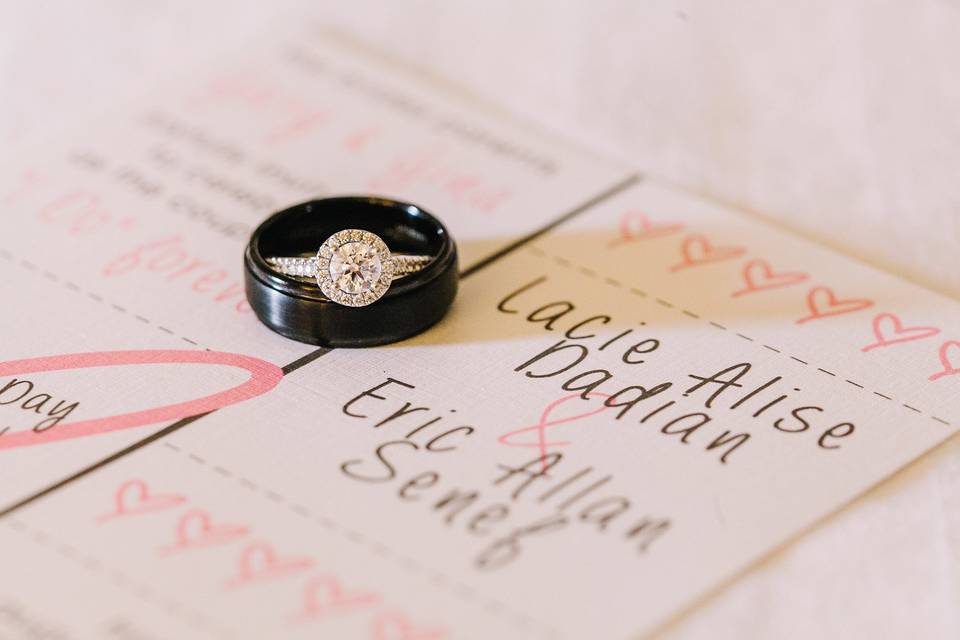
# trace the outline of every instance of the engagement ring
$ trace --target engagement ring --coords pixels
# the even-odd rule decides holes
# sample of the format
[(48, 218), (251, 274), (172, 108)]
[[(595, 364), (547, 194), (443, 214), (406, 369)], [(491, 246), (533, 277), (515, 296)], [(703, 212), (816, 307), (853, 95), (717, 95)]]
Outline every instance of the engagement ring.
[(299, 278), (314, 279), (324, 295), (331, 300), (345, 306), (358, 307), (367, 306), (382, 297), (390, 287), (392, 280), (420, 271), (432, 260), (432, 256), (416, 255), (392, 255), (384, 241), (374, 233), (355, 229), (347, 229), (335, 233), (325, 240), (315, 256), (305, 257), (267, 257), (266, 262), (276, 271), (282, 274)]

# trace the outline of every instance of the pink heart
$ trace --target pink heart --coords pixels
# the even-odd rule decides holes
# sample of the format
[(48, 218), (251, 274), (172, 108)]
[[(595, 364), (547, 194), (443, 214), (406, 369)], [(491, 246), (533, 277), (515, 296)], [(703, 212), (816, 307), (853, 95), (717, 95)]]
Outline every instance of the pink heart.
[(807, 296), (807, 305), (811, 314), (797, 320), (795, 324), (803, 324), (815, 320), (859, 311), (872, 306), (874, 301), (866, 299), (852, 299), (842, 300), (837, 298), (833, 290), (828, 287), (819, 286), (811, 289)]
[(260, 580), (283, 576), (309, 569), (313, 564), (313, 560), (308, 557), (279, 557), (268, 542), (254, 542), (242, 549), (240, 554), (238, 572), (236, 576), (227, 582), (227, 586), (236, 586)]
[(915, 327), (904, 327), (899, 317), (891, 313), (879, 313), (872, 322), (873, 331), (876, 341), (863, 347), (860, 351), (867, 352), (874, 349), (931, 337), (940, 333), (940, 328), (919, 326)]
[(653, 223), (646, 214), (635, 211), (627, 211), (621, 218), (619, 225), (620, 236), (610, 242), (608, 246), (613, 247), (628, 242), (652, 239), (680, 232), (684, 229), (684, 225), (679, 223)]
[(205, 546), (210, 546), (225, 543), (247, 535), (248, 531), (247, 527), (225, 524), (214, 524), (209, 515), (204, 511), (196, 509), (185, 513), (177, 523), (176, 532), (176, 539), (173, 544), (161, 549), (161, 553), (166, 554), (176, 551)]
[(314, 578), (306, 584), (303, 593), (303, 609), (298, 618), (303, 619), (313, 618), (341, 611), (375, 604), (380, 601), (380, 595), (373, 592), (361, 591), (347, 592), (335, 577), (328, 575), (322, 575)]
[(746, 287), (733, 293), (731, 297), (737, 297), (751, 293), (789, 286), (805, 281), (809, 278), (808, 274), (800, 272), (774, 272), (768, 262), (764, 260), (758, 259), (747, 262), (742, 272)]
[(960, 365), (953, 364), (950, 354), (950, 350), (960, 350), (960, 341), (949, 341), (941, 345), (939, 352), (940, 361), (943, 367), (943, 370), (930, 376), (928, 380), (933, 381), (938, 380), (944, 377), (960, 374)]
[(119, 517), (139, 514), (167, 509), (184, 503), (187, 499), (181, 495), (171, 494), (151, 494), (144, 480), (134, 479), (121, 484), (114, 497), (115, 508), (113, 512), (104, 514), (98, 518), (99, 523)]
[(700, 265), (737, 258), (745, 254), (746, 248), (731, 246), (713, 246), (707, 238), (701, 235), (689, 235), (683, 241), (681, 248), (683, 258), (682, 262), (671, 267), (671, 272)]
[(441, 640), (448, 635), (446, 630), (441, 628), (433, 628), (414, 625), (405, 614), (397, 612), (388, 612), (378, 616), (373, 622), (373, 640)]

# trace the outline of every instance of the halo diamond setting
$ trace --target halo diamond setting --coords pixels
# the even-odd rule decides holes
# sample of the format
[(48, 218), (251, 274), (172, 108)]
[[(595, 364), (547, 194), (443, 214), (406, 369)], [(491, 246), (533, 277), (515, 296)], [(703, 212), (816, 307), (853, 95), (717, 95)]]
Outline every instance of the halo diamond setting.
[(324, 295), (331, 300), (344, 306), (361, 307), (373, 303), (385, 294), (393, 280), (420, 271), (433, 260), (430, 256), (420, 255), (392, 254), (382, 239), (374, 233), (356, 229), (346, 229), (335, 233), (326, 239), (314, 257), (266, 257), (266, 262), (278, 273), (300, 279), (314, 279)]
[(393, 264), (388, 247), (377, 235), (363, 230), (347, 229), (331, 235), (321, 246), (317, 254), (317, 283), (324, 295), (342, 305), (358, 307), (368, 305), (380, 298), (388, 289), (393, 278)]

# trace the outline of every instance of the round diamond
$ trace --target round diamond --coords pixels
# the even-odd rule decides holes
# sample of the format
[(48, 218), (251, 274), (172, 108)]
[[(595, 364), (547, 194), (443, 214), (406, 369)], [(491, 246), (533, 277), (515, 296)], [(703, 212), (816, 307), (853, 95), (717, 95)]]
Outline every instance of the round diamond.
[(334, 249), (330, 258), (328, 270), (334, 287), (347, 294), (355, 295), (371, 290), (380, 278), (383, 270), (383, 264), (377, 248), (371, 244), (361, 241), (353, 241), (345, 243)]

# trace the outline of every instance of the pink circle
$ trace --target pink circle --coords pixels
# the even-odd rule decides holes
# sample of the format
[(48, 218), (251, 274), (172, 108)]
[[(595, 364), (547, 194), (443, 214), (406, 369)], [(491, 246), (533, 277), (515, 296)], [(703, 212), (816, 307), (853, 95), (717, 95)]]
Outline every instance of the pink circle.
[(243, 369), (251, 373), (248, 380), (227, 390), (192, 400), (145, 410), (60, 425), (43, 432), (26, 431), (3, 435), (0, 439), (0, 450), (60, 441), (184, 418), (209, 412), (256, 397), (274, 388), (283, 377), (282, 369), (271, 363), (257, 358), (232, 353), (192, 350), (143, 350), (82, 353), (17, 360), (0, 363), (0, 376), (128, 365), (159, 364), (192, 364), (225, 365)]

